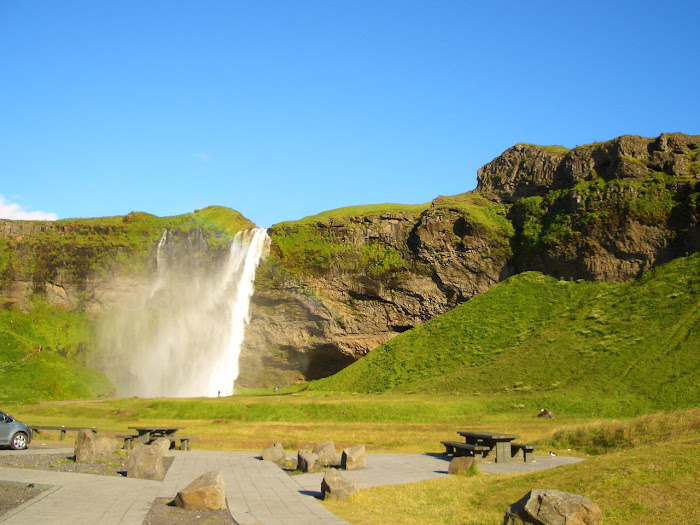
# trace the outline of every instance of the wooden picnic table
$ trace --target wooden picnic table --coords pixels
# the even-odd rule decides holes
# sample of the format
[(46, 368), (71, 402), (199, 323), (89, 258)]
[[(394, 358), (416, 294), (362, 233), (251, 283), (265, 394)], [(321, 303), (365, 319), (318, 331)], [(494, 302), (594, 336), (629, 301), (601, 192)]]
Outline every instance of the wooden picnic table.
[(175, 427), (153, 426), (149, 426), (139, 427), (133, 426), (128, 428), (131, 430), (135, 430), (138, 434), (137, 438), (139, 443), (143, 444), (147, 444), (160, 437), (170, 437), (179, 430), (186, 428), (187, 427)]
[(487, 432), (460, 431), (457, 433), (465, 438), (467, 444), (485, 446), (489, 447), (490, 451), (483, 454), (485, 458), (491, 451), (495, 451), (495, 458), (497, 463), (506, 463), (511, 461), (511, 442), (518, 438), (517, 435)]

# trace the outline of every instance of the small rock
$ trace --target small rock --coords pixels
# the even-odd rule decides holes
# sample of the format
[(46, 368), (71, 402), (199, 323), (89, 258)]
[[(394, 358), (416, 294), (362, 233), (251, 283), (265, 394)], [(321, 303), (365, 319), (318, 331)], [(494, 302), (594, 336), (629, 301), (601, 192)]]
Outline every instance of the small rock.
[(222, 472), (217, 470), (208, 472), (196, 479), (181, 491), (178, 492), (174, 500), (175, 506), (190, 510), (222, 510), (227, 508), (225, 486), (224, 480)]
[(270, 461), (277, 462), (282, 461), (286, 458), (286, 454), (284, 449), (281, 443), (278, 442), (273, 445), (267, 447), (263, 449), (262, 454), (262, 459), (266, 461)]
[(336, 470), (332, 469), (325, 470), (325, 474), (321, 484), (321, 490), (323, 499), (334, 500), (344, 500), (354, 495), (358, 487), (346, 479)]
[(353, 470), (360, 469), (365, 467), (365, 445), (355, 445), (357, 446), (350, 447), (343, 450), (341, 461), (341, 466), (346, 470)]
[(319, 459), (318, 455), (308, 450), (303, 449), (299, 450), (297, 458), (297, 470), (307, 473), (313, 471)]
[(137, 444), (130, 452), (126, 467), (127, 471), (127, 477), (132, 478), (155, 480), (161, 481), (165, 475), (165, 467), (163, 461), (163, 454), (160, 447), (154, 447), (141, 444)]
[(448, 470), (448, 474), (452, 474), (454, 475), (461, 474), (465, 474), (469, 472), (471, 468), (477, 464), (476, 458), (472, 457), (464, 456), (457, 456), (452, 459), (449, 465)]
[(517, 502), (509, 507), (504, 517), (504, 525), (597, 525), (602, 519), (602, 512), (595, 503), (579, 495), (553, 490), (546, 490), (534, 489)]
[(332, 465), (334, 462), (336, 457), (336, 453), (333, 441), (328, 441), (317, 445), (313, 448), (313, 453), (317, 455), (319, 464), (325, 467)]

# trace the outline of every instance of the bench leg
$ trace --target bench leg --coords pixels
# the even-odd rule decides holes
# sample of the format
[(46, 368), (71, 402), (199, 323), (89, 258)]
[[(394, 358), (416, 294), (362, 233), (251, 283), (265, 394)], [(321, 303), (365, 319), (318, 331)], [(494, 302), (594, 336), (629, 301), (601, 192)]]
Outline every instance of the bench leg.
[(66, 431), (65, 429), (61, 429), (60, 434), (60, 440), (64, 440), (66, 436)]
[(188, 451), (189, 449), (189, 440), (187, 439), (183, 439), (181, 440), (180, 449), (182, 451)]

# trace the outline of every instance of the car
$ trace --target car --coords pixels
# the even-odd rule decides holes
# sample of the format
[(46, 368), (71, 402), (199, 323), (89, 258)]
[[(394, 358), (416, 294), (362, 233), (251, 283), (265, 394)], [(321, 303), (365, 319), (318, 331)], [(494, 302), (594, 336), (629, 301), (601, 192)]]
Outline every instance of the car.
[(32, 433), (29, 427), (25, 424), (16, 420), (7, 413), (0, 411), (0, 446), (4, 445), (16, 450), (25, 449), (30, 442), (32, 437)]

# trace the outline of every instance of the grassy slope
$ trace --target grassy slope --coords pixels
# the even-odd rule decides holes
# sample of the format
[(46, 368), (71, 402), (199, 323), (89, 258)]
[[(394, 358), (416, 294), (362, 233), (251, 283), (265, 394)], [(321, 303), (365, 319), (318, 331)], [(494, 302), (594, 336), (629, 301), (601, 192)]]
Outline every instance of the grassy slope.
[(0, 401), (19, 400), (27, 402), (49, 399), (82, 398), (108, 394), (112, 389), (112, 385), (104, 375), (81, 364), (85, 359), (89, 337), (89, 327), (82, 312), (71, 312), (51, 306), (40, 299), (35, 299), (30, 313), (25, 313), (16, 309), (0, 311)]
[(700, 346), (700, 255), (693, 255), (654, 269), (638, 281), (622, 284), (558, 281), (536, 273), (518, 275), (454, 310), (397, 337), (334, 376), (312, 383), (311, 389), (353, 392), (419, 392), (500, 393), (526, 403), (531, 400), (559, 409), (581, 413), (602, 411), (610, 415), (633, 415), (661, 409), (696, 405), (699, 393)]

